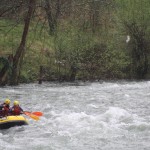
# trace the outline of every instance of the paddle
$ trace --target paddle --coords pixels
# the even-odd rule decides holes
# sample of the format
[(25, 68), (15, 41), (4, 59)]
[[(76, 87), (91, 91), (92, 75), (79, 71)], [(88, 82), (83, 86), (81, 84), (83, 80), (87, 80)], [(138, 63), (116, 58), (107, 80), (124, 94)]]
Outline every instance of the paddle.
[(30, 112), (33, 114), (37, 116), (43, 116), (43, 113), (41, 112)]
[(29, 113), (30, 113), (37, 116), (43, 116), (43, 113), (41, 112), (33, 112), (23, 111)]
[(39, 117), (29, 112), (25, 112), (27, 111), (23, 112), (24, 114), (37, 121), (37, 120), (41, 119)]

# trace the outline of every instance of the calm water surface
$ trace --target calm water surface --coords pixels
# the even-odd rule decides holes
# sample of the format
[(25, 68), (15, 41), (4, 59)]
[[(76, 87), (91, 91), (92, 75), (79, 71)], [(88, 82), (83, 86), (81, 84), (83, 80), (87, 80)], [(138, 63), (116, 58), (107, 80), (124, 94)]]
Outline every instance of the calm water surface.
[(0, 150), (73, 150), (150, 150), (150, 81), (143, 82), (116, 82), (110, 83), (106, 82), (100, 83), (87, 83), (69, 84), (65, 83), (61, 84), (45, 83), (41, 85), (35, 84), (22, 85), (14, 87), (8, 87), (0, 88), (0, 100), (2, 103), (5, 98), (9, 98), (12, 100), (19, 100), (23, 109), (29, 111), (41, 111), (45, 114), (39, 121), (35, 121), (25, 115), (29, 122), (29, 126), (16, 127), (6, 130), (0, 131)]

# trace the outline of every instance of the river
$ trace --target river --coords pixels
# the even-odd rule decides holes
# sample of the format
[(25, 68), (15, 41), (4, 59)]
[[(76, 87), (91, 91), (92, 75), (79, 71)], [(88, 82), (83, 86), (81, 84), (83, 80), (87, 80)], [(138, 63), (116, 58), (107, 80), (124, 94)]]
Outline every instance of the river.
[(13, 101), (18, 99), (23, 109), (27, 111), (40, 111), (44, 113), (44, 115), (39, 121), (35, 121), (29, 117), (25, 116), (29, 120), (29, 125), (25, 126), (11, 128), (7, 130), (0, 130), (0, 150), (149, 150), (150, 148), (150, 81), (130, 82), (120, 81), (122, 82), (111, 82), (89, 83), (76, 83), (72, 84), (66, 83), (59, 84), (55, 83), (31, 84), (23, 84), (18, 86), (6, 87), (0, 88), (0, 101), (3, 102), (5, 98), (9, 98)]

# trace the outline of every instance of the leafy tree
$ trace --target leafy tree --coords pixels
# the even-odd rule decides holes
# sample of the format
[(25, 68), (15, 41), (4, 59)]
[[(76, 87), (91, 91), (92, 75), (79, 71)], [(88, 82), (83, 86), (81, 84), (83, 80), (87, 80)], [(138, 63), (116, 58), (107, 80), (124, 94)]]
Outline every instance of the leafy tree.
[[(10, 82), (11, 85), (15, 85), (18, 84), (19, 80), (20, 73), (21, 69), (20, 69), (21, 67), (25, 52), (25, 48), (28, 32), (31, 19), (35, 8), (36, 0), (29, 0), (27, 4), (27, 2), (23, 3), (23, 1), (18, 1), (15, 0), (11, 1), (3, 1), (1, 9), (1, 13), (0, 15), (4, 17), (8, 17), (12, 14), (11, 13), (15, 14), (14, 13), (18, 14), (19, 11), (20, 13), (19, 7), (20, 9), (23, 4), (26, 5), (27, 10), (26, 12), (26, 8), (23, 12), (24, 12), (23, 14), (24, 18), (22, 17), (24, 20), (24, 27), (22, 35), (20, 44), (16, 51), (15, 55), (13, 56), (12, 71)], [(4, 76), (6, 76), (7, 68), (9, 67), (3, 67), (6, 69), (2, 70), (0, 77), (1, 77), (1, 81), (6, 82), (7, 78), (6, 77), (4, 81)], [(6, 8), (3, 6), (7, 6)]]
[(145, 78), (145, 77), (148, 72), (148, 55), (150, 51), (149, 46), (149, 36), (150, 30), (149, 26), (150, 22), (150, 2), (146, 0), (116, 0), (116, 4), (118, 5), (118, 15), (124, 28), (124, 32), (130, 39), (127, 44), (128, 44), (129, 52), (130, 56), (132, 61), (131, 66), (132, 77), (134, 77), (138, 79), (142, 79)]
[(18, 84), (19, 80), (20, 72), (20, 70), (22, 63), (25, 52), (25, 48), (28, 32), (30, 24), (31, 19), (35, 8), (36, 0), (29, 0), (28, 12), (27, 13), (25, 17), (24, 29), (23, 32), (20, 44), (13, 59), (12, 75), (11, 83), (9, 83), (13, 85)]

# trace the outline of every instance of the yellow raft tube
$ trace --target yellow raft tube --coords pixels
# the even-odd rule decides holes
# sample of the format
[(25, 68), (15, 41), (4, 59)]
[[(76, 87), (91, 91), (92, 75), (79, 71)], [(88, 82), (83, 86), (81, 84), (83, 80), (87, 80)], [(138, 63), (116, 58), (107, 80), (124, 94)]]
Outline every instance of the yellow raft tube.
[(0, 118), (0, 129), (7, 129), (11, 127), (18, 126), (27, 125), (28, 123), (28, 122), (25, 117), (21, 116), (6, 116), (8, 117)]

